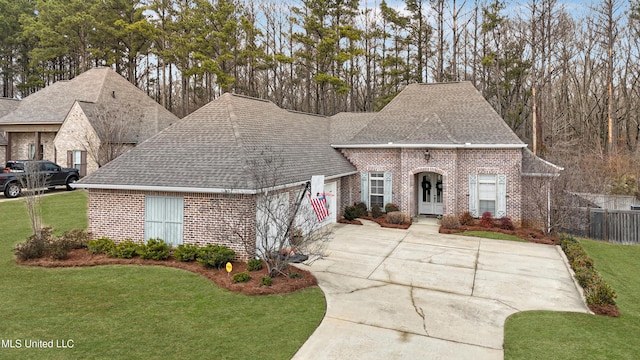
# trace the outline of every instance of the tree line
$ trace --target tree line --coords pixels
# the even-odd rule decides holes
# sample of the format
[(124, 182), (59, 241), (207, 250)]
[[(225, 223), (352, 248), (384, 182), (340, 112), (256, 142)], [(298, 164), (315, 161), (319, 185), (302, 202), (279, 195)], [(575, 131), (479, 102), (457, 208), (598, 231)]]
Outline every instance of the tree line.
[(375, 6), (356, 0), (303, 0), (284, 2), (267, 0), (0, 0), (0, 96), (22, 98), (53, 82), (71, 78), (94, 66), (110, 66), (181, 118), (227, 91), (268, 99), (283, 108), (328, 115), (343, 111), (374, 111), (386, 105), (407, 83), (422, 82), (472, 81), (505, 121), (536, 153), (560, 162), (598, 159), (606, 171), (611, 158), (627, 157), (632, 162), (640, 143), (640, 0), (602, 0), (575, 10), (559, 0), (427, 0), (381, 1)]

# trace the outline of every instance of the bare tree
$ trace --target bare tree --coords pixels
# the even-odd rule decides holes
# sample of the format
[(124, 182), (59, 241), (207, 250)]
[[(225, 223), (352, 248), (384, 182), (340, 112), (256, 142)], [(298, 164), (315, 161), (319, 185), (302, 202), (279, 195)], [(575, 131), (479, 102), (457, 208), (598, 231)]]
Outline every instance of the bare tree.
[(45, 166), (42, 163), (29, 161), (24, 164), (24, 172), (16, 172), (16, 177), (19, 181), (20, 185), (23, 189), (23, 200), (25, 204), (34, 236), (39, 239), (42, 232), (42, 195), (45, 189), (47, 181), (47, 174), (41, 166)]

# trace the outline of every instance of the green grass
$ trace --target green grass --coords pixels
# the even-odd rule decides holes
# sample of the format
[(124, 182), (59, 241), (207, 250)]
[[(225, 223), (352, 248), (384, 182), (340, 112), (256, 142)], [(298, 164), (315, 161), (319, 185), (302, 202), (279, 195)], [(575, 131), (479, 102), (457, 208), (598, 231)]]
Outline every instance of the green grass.
[(547, 312), (527, 312), (515, 314), (507, 320), (505, 331), (505, 359), (637, 359), (640, 352), (640, 344), (637, 340), (640, 329), (640, 246), (632, 246), (616, 245), (588, 240), (581, 240), (582, 245), (607, 283), (615, 290), (618, 296), (617, 301), (621, 314), (620, 318), (612, 318), (582, 314)]
[[(49, 269), (17, 266), (11, 249), (31, 233), (23, 201), (0, 202), (0, 308), (3, 316), (0, 322), (0, 340), (73, 340), (73, 349), (10, 349), (0, 347), (0, 359), (57, 359), (80, 358), (103, 359), (234, 358), (289, 359), (320, 323), (325, 311), (325, 301), (322, 292), (316, 288), (297, 292), (293, 294), (251, 297), (222, 290), (209, 280), (192, 273), (173, 268), (138, 266), (109, 266)], [(54, 227), (57, 234), (73, 228), (86, 227), (86, 194), (78, 191), (44, 197), (44, 223)]]
[(485, 238), (491, 239), (504, 240), (513, 241), (526, 242), (526, 241), (514, 235), (506, 234), (498, 232), (486, 231), (466, 231), (461, 233), (455, 234), (458, 235), (469, 236)]

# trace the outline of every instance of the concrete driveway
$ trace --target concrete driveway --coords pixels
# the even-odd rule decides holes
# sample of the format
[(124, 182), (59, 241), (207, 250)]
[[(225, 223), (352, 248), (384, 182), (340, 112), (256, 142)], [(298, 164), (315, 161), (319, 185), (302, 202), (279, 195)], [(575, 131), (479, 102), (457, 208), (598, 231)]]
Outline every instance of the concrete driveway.
[(369, 222), (363, 226), (336, 224), (334, 238), (329, 245), (326, 257), (304, 267), (315, 274), (327, 300), (327, 312), (321, 324), (296, 354), (295, 359), (503, 359), (504, 324), (507, 317), (517, 312), (531, 310), (547, 310), (588, 312), (559, 247), (554, 246), (439, 234), (435, 220), (422, 218), (408, 230), (386, 229)]

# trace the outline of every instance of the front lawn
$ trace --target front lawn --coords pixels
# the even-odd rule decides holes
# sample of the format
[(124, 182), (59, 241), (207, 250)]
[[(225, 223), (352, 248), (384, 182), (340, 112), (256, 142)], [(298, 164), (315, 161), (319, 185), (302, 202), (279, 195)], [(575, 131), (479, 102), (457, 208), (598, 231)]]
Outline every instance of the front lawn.
[(527, 312), (515, 314), (507, 320), (505, 330), (505, 359), (636, 359), (640, 353), (640, 343), (636, 340), (640, 330), (640, 246), (617, 245), (589, 240), (581, 240), (583, 247), (595, 262), (595, 266), (605, 280), (618, 294), (617, 303), (620, 310), (620, 318), (613, 318), (583, 314), (548, 312)]
[[(0, 325), (0, 359), (40, 359), (93, 358), (118, 359), (213, 358), (219, 359), (234, 358), (289, 359), (321, 322), (325, 309), (324, 295), (317, 287), (290, 294), (251, 297), (222, 290), (210, 281), (196, 274), (172, 268), (143, 266), (103, 266), (87, 268), (64, 268), (52, 269), (24, 267), (15, 264), (12, 250), (16, 243), (21, 242), (31, 233), (23, 201), (0, 202), (0, 307), (2, 314)], [(44, 223), (55, 228), (57, 234), (73, 228), (86, 227), (86, 196), (83, 191), (44, 196)], [(26, 348), (25, 344), (40, 340), (74, 347), (47, 349)], [(20, 344), (21, 348), (8, 348)]]
[(477, 237), (492, 239), (501, 240), (505, 240), (521, 242), (526, 242), (526, 240), (514, 235), (506, 234), (498, 232), (486, 231), (465, 231), (457, 234), (458, 235)]

